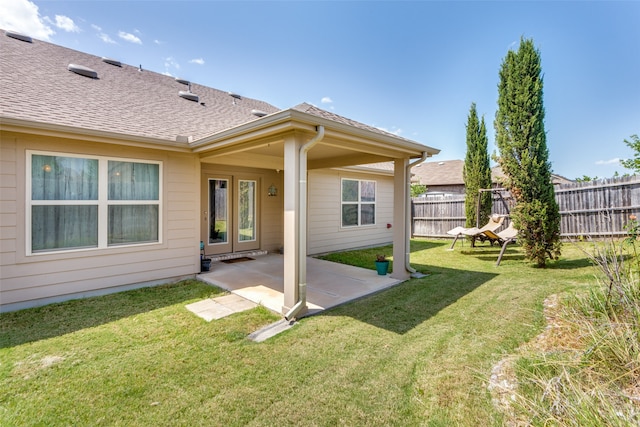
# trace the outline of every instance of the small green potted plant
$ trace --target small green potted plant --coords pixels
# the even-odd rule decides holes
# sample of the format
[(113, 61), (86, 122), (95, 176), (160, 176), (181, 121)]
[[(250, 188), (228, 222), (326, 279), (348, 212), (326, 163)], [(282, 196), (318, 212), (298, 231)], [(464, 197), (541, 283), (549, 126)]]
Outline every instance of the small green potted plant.
[(385, 255), (383, 254), (379, 254), (375, 256), (377, 257), (375, 262), (376, 268), (378, 275), (385, 275), (388, 273), (389, 267), (389, 260), (387, 260)]

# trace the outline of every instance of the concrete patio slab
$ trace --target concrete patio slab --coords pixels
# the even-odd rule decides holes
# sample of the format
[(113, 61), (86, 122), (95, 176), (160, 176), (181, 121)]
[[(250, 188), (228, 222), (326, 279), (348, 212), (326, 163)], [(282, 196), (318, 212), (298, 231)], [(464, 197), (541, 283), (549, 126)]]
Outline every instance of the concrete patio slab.
[[(375, 271), (308, 257), (307, 262), (307, 304), (309, 309), (305, 315), (310, 315), (386, 289), (402, 282), (387, 275), (381, 276)], [(199, 274), (198, 279), (212, 284), (263, 306), (281, 315), (284, 302), (283, 256), (279, 254), (266, 254), (268, 255), (255, 256), (253, 260), (229, 264), (218, 262), (212, 262), (210, 271)]]
[(255, 308), (257, 304), (250, 300), (234, 294), (230, 294), (221, 297), (205, 299), (205, 300), (190, 304), (186, 306), (187, 309), (207, 321), (218, 319), (231, 315), (231, 314)]

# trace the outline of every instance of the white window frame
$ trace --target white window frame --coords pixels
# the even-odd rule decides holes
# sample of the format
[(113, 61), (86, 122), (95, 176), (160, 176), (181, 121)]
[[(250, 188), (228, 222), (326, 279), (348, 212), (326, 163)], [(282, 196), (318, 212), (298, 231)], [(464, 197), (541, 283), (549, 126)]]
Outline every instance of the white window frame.
[[(90, 155), (83, 155), (71, 153), (31, 150), (26, 150), (26, 180), (25, 239), (26, 255), (31, 256), (75, 252), (81, 252), (137, 246), (154, 245), (162, 244), (163, 240), (163, 162), (143, 159)], [(96, 247), (68, 248), (47, 250), (32, 252), (32, 206), (53, 205), (57, 206), (68, 205), (94, 205), (98, 207), (98, 244)], [(35, 155), (55, 156), (98, 160), (98, 200), (32, 200), (32, 158)], [(150, 242), (131, 243), (112, 245), (108, 245), (108, 215), (109, 207), (115, 205), (158, 205), (158, 240)], [(158, 200), (108, 200), (108, 161), (154, 164), (158, 164)]]
[[(377, 215), (378, 185), (377, 181), (369, 179), (341, 178), (340, 185), (340, 224), (342, 229), (352, 229), (358, 227), (368, 227), (375, 226), (377, 222)], [(344, 181), (354, 181), (358, 182), (358, 201), (344, 201), (343, 193), (344, 185)], [(353, 225), (344, 225), (343, 216), (343, 205), (357, 205), (357, 224)], [(374, 201), (361, 201), (361, 188), (362, 182), (370, 182), (374, 184)], [(361, 209), (362, 205), (374, 205), (374, 221), (370, 224), (362, 224), (361, 217)]]

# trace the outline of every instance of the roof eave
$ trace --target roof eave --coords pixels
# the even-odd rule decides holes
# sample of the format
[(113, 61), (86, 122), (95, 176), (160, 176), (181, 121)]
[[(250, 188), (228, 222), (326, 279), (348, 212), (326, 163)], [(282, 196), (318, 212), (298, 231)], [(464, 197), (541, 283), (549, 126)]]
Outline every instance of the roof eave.
[(255, 138), (257, 133), (265, 137), (285, 131), (299, 130), (315, 133), (317, 126), (325, 126), (325, 137), (331, 136), (352, 138), (385, 145), (390, 145), (412, 157), (420, 157), (426, 152), (429, 157), (438, 154), (440, 150), (405, 139), (360, 128), (296, 110), (288, 109), (271, 114), (259, 119), (223, 131), (191, 143), (195, 153), (221, 147), (240, 140)]
[(156, 149), (160, 147), (167, 150), (189, 152), (191, 150), (187, 143), (179, 142), (156, 138), (144, 137), (106, 131), (95, 130), (70, 126), (14, 118), (0, 117), (0, 123), (3, 131), (7, 131), (80, 140), (105, 143), (119, 144)]

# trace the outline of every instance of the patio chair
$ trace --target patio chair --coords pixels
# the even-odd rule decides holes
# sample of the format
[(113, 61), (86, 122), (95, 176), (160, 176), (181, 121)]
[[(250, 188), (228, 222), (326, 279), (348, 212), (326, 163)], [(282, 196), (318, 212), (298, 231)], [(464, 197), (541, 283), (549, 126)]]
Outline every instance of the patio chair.
[(480, 228), (474, 227), (469, 228), (457, 227), (447, 232), (448, 235), (456, 236), (449, 249), (452, 250), (459, 237), (463, 235), (472, 237), (472, 247), (475, 246), (475, 240), (478, 239), (483, 242), (488, 239), (484, 232), (485, 231), (490, 231), (494, 232), (503, 224), (505, 216), (495, 214), (490, 216), (489, 222)]
[(491, 243), (498, 242), (502, 247), (499, 256), (497, 260), (496, 266), (499, 266), (504, 253), (508, 244), (516, 242), (517, 236), (519, 231), (513, 226), (513, 222), (511, 222), (507, 228), (498, 233), (494, 233), (494, 232), (486, 229), (483, 233), (486, 237)]

